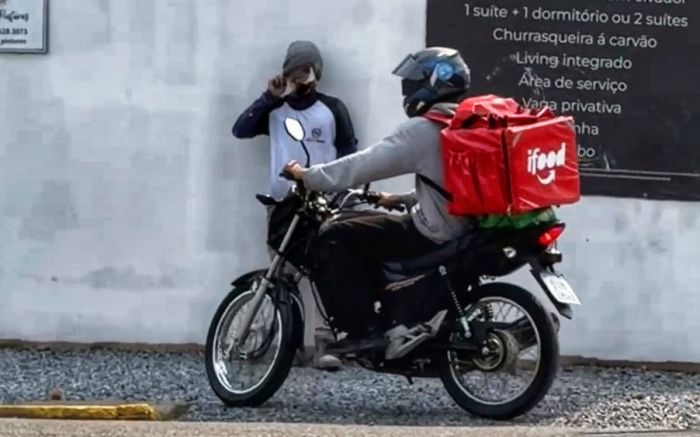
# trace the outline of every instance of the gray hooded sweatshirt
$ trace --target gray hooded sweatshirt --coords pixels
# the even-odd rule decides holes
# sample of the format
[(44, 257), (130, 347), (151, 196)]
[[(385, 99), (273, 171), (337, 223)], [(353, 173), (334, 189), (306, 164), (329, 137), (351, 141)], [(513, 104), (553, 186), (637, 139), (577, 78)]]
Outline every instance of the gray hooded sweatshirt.
[[(451, 216), (447, 210), (447, 201), (440, 193), (420, 179), (417, 175), (422, 175), (442, 187), (444, 183), (440, 133), (442, 126), (422, 117), (414, 117), (404, 122), (391, 134), (372, 146), (329, 163), (313, 166), (305, 170), (303, 181), (308, 188), (317, 191), (334, 192), (380, 180), (408, 174), (416, 174), (415, 189), (407, 195), (411, 209), (411, 216), (416, 227), (421, 234), (438, 244), (457, 238), (471, 229), (471, 221), (464, 217)], [(432, 108), (445, 112), (453, 112), (455, 104), (442, 104)]]

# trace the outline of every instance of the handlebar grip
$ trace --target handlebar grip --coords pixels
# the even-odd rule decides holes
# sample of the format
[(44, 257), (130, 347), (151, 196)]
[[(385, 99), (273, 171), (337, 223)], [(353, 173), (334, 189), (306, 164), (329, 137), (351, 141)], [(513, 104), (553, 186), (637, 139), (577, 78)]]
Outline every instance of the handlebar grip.
[(402, 212), (402, 213), (406, 211), (406, 209), (403, 205), (400, 205), (396, 206), (384, 206), (384, 208), (390, 211), (395, 211)]
[[(379, 202), (382, 198), (382, 195), (376, 192), (368, 191), (364, 193), (364, 197), (368, 203), (373, 203), (377, 208)], [(392, 210), (400, 212), (405, 212), (407, 208), (403, 205), (399, 205), (394, 207), (384, 206), (383, 207), (388, 210)]]
[(369, 192), (365, 194), (365, 196), (366, 200), (371, 203), (377, 203), (381, 200), (381, 196), (378, 194)]
[(290, 181), (296, 181), (296, 180), (291, 173), (285, 170), (283, 170), (283, 171), (279, 173), (279, 176)]

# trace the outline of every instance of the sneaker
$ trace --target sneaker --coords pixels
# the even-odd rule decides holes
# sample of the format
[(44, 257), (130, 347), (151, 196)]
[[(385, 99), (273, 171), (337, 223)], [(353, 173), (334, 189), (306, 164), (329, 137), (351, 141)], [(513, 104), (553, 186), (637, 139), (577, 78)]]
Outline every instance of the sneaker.
[(322, 356), (318, 359), (315, 367), (320, 370), (329, 371), (337, 371), (342, 367), (342, 363), (340, 359), (333, 355), (327, 355)]

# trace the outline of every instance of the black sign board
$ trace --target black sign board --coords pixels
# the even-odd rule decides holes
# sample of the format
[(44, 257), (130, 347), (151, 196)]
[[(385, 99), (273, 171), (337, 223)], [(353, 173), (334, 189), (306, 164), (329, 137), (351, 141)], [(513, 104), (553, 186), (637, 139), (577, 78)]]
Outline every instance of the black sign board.
[(576, 118), (583, 194), (656, 199), (700, 200), (700, 0), (483, 0), (477, 1), (451, 0), (428, 0), (427, 45), (458, 48), (470, 66), (472, 75), (472, 92), (479, 94), (490, 93), (514, 97), (526, 107), (548, 105), (561, 114), (572, 115)]

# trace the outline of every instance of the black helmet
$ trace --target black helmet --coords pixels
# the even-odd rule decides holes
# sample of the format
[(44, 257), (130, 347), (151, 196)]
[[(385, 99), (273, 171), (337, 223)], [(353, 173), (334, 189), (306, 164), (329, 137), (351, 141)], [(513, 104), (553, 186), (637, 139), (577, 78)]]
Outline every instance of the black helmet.
[(458, 51), (450, 48), (438, 47), (431, 47), (408, 55), (391, 73), (402, 78), (402, 93), (404, 97), (404, 110), (409, 117), (422, 115), (435, 103), (453, 100), (467, 92), (470, 86), (470, 70)]
[(314, 43), (309, 41), (294, 41), (289, 45), (283, 65), (283, 73), (285, 76), (297, 69), (309, 66), (313, 67), (316, 78), (321, 79), (323, 68), (323, 61), (320, 51)]

